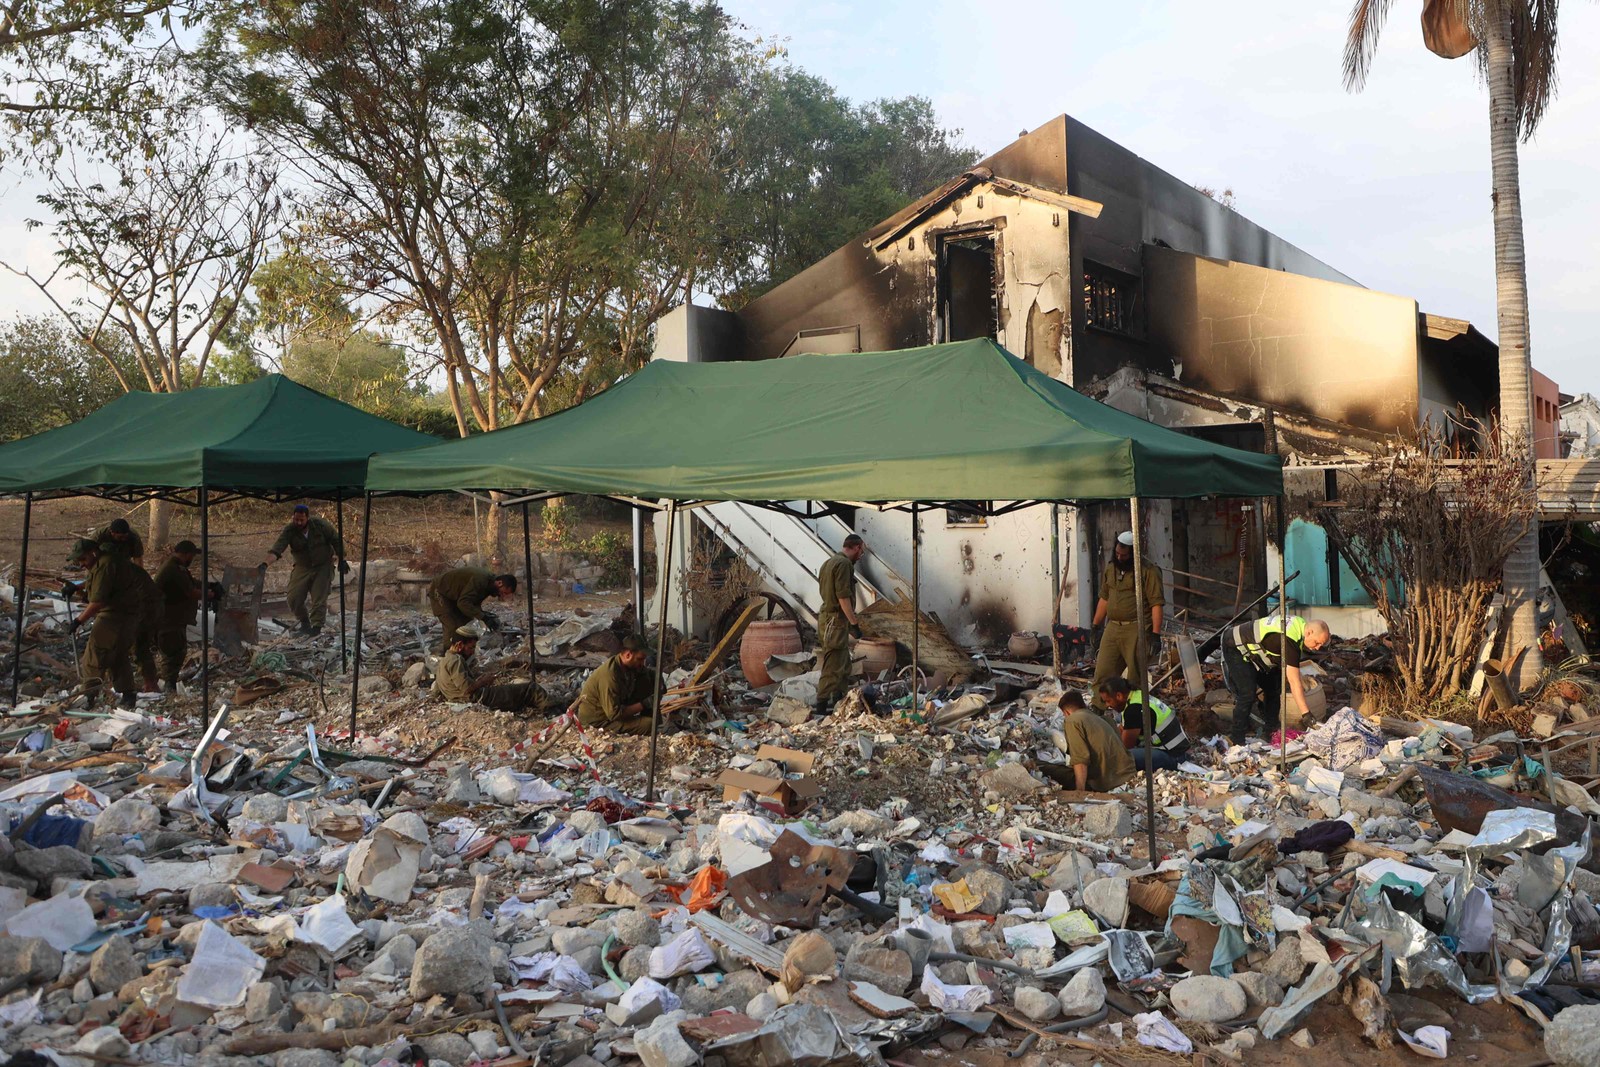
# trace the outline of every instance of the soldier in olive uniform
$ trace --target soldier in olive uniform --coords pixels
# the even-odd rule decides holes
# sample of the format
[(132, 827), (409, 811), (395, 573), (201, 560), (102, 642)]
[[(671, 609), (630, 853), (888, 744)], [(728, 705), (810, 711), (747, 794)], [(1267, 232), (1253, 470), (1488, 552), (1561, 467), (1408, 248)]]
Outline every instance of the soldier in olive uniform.
[(74, 630), (92, 619), (95, 623), (82, 656), (83, 680), (97, 679), (118, 693), (123, 707), (135, 707), (136, 699), (131, 653), (136, 630), (142, 610), (141, 588), (132, 572), (134, 564), (116, 552), (102, 552), (97, 544), (82, 538), (74, 546), (69, 560), (88, 569), (85, 609), (71, 623)]
[(844, 695), (850, 671), (849, 639), (860, 639), (861, 633), (854, 605), (856, 588), (855, 565), (865, 553), (865, 542), (859, 535), (851, 534), (844, 540), (842, 549), (825, 563), (819, 573), (819, 594), (821, 602), (818, 629), (821, 652), (821, 675), (818, 686), (816, 712), (819, 716), (829, 714), (835, 701)]
[(498, 630), (500, 625), (497, 615), (483, 610), (482, 605), (491, 595), (506, 600), (518, 587), (516, 576), (509, 574), (495, 575), (481, 567), (463, 566), (445, 572), (433, 580), (429, 587), (430, 608), (443, 629), (439, 652), (447, 652), (460, 628), (475, 620), (481, 620), (488, 630)]
[(141, 562), (144, 555), (144, 545), (141, 537), (133, 530), (125, 519), (119, 518), (113, 520), (94, 536), (93, 540), (105, 551), (115, 551), (125, 558)]
[(188, 641), (187, 628), (197, 620), (197, 608), (201, 599), (201, 586), (189, 570), (199, 550), (192, 541), (185, 540), (178, 543), (155, 577), (155, 584), (161, 603), (156, 639), (156, 648), (160, 658), (160, 679), (169, 693), (176, 691), (179, 675), (186, 657)]
[[(585, 679), (575, 705), (579, 721), (584, 726), (604, 729), (613, 733), (637, 736), (649, 735), (651, 731), (651, 705), (654, 697), (652, 673), (646, 669), (648, 654), (642, 639), (631, 635), (623, 639), (621, 652), (611, 657)], [(663, 722), (663, 733), (670, 728)]]
[(1092, 686), (1095, 708), (1105, 710), (1104, 698), (1099, 691), (1101, 683), (1121, 674), (1137, 686), (1144, 685), (1138, 673), (1147, 659), (1142, 644), (1159, 639), (1163, 616), (1164, 596), (1163, 578), (1159, 568), (1146, 560), (1142, 567), (1145, 607), (1148, 613), (1148, 627), (1138, 615), (1133, 563), (1133, 539), (1131, 531), (1125, 531), (1117, 537), (1112, 560), (1108, 562), (1102, 576), (1099, 599), (1093, 617), (1094, 627), (1104, 626), (1097, 655)]
[(139, 670), (144, 692), (159, 692), (156, 660), (157, 638), (162, 610), (161, 596), (153, 579), (141, 563), (130, 560), (128, 570), (131, 580), (139, 588), (141, 609), (135, 634), (133, 654)]
[(348, 572), (344, 546), (335, 527), (325, 519), (311, 516), (309, 508), (302, 504), (295, 506), (291, 521), (280, 534), (260, 566), (265, 567), (281, 558), (286, 549), (292, 554), (293, 566), (287, 589), (288, 604), (299, 624), (299, 634), (320, 635), (325, 619), (335, 559), (342, 573)]
[(498, 682), (495, 673), (480, 673), (473, 661), (480, 630), (479, 624), (468, 624), (457, 629), (451, 646), (440, 662), (433, 688), (434, 692), (451, 702), (479, 704), (490, 709), (518, 713), (528, 711), (543, 712), (547, 703), (543, 690), (533, 682)]

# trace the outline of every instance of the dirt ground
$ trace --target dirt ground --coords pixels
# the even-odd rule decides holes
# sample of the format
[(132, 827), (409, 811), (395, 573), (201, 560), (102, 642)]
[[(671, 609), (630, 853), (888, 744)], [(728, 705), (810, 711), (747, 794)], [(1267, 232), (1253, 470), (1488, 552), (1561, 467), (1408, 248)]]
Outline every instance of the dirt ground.
[[(487, 529), (487, 507), (457, 494), (443, 494), (424, 498), (380, 498), (374, 501), (369, 558), (396, 560), (433, 569), (476, 549), (480, 533)], [(143, 536), (148, 525), (148, 507), (86, 497), (36, 501), (32, 510), (29, 571), (39, 581), (61, 571), (63, 558), (75, 538), (94, 532), (117, 517), (125, 518)], [(213, 572), (226, 565), (251, 565), (261, 560), (289, 518), (293, 504), (237, 501), (212, 507), (209, 521)], [(19, 555), (24, 504), (14, 499), (0, 501), (0, 569), (14, 567)], [(172, 510), (170, 538), (200, 540), (198, 509), (176, 506)], [(345, 502), (344, 535), (352, 557), (359, 556), (361, 502)], [(576, 525), (580, 537), (604, 529), (628, 535), (630, 526), (626, 520), (580, 519)], [(513, 557), (520, 556), (521, 518), (513, 513), (510, 527)], [(337, 522), (334, 503), (309, 501), (313, 513)], [(530, 525), (537, 551), (542, 527), (536, 510)], [(145, 560), (153, 571), (157, 560)]]

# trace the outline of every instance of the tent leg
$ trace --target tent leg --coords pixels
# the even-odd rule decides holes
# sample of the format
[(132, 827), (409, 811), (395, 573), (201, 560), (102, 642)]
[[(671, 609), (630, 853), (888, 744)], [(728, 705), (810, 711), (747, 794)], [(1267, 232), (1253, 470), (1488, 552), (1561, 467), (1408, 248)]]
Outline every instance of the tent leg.
[(912, 526), (912, 662), (911, 666), (912, 690), (911, 714), (916, 714), (921, 705), (919, 677), (920, 661), (920, 519), (919, 504), (915, 502), (911, 503)]
[(341, 672), (349, 670), (349, 662), (347, 644), (347, 629), (346, 584), (345, 573), (347, 562), (344, 557), (344, 531), (342, 489), (336, 495), (337, 532), (341, 553), (339, 573), (339, 601)]
[(1143, 711), (1142, 733), (1145, 756), (1145, 782), (1149, 862), (1153, 866), (1159, 863), (1157, 845), (1153, 777), (1153, 741), (1154, 727), (1150, 701), (1154, 694), (1148, 691), (1149, 675), (1145, 633), (1148, 619), (1143, 587), (1143, 554), (1140, 499), (1133, 496), (1130, 500), (1130, 508), (1136, 613), (1139, 634), (1135, 648), (1135, 659), (1138, 688), (1145, 694), (1141, 704)]
[(33, 494), (29, 492), (25, 494), (19, 567), (15, 584), (16, 604), (16, 623), (14, 639), (14, 660), (10, 693), (11, 703), (14, 708), (19, 700), (23, 632), (25, 623), (27, 574)]
[(667, 590), (670, 579), (677, 513), (677, 501), (670, 500), (666, 511), (667, 527), (664, 546), (667, 553), (661, 569), (661, 593), (659, 597), (659, 617), (654, 684), (654, 696), (651, 708), (652, 716), (646, 798), (646, 802), (654, 802), (657, 765), (657, 754), (663, 681), (668, 602)]
[(522, 505), (522, 531), (523, 537), (525, 597), (528, 621), (528, 640), (530, 681), (537, 682), (537, 650), (535, 646), (534, 599), (531, 558), (530, 504), (525, 501)]
[(643, 510), (635, 505), (631, 511), (632, 529), (633, 596), (636, 622), (636, 632), (642, 636), (645, 631), (646, 623), (643, 597), (644, 573), (643, 548)]
[[(1284, 520), (1283, 501), (1281, 497), (1274, 505), (1278, 513), (1279, 567), (1279, 606), (1286, 633), (1288, 620), (1286, 565), (1287, 546), (1286, 541), (1286, 524)], [(1288, 716), (1287, 701), (1287, 670), (1280, 665), (1280, 696), (1279, 700), (1280, 718), (1279, 728), (1280, 748), (1280, 771), (1287, 777), (1287, 720)]]
[(1050, 538), (1051, 568), (1051, 578), (1053, 594), (1051, 643), (1052, 651), (1052, 677), (1059, 679), (1061, 672), (1061, 663), (1059, 643), (1056, 637), (1056, 627), (1061, 623), (1061, 564), (1059, 531), (1060, 515), (1059, 505), (1052, 503), (1049, 510), (1051, 527)]
[[(201, 717), (203, 721), (210, 721), (210, 666), (209, 657), (211, 642), (211, 610), (203, 592), (200, 618), (202, 637), (201, 689)], [(199, 487), (198, 500), (200, 515), (202, 569), (201, 585), (204, 592), (209, 581), (209, 552), (208, 487), (203, 484)]]
[(360, 566), (357, 583), (356, 626), (351, 675), (350, 744), (354, 746), (357, 730), (358, 700), (362, 651), (362, 635), (364, 618), (365, 591), (370, 540), (370, 527), (372, 504), (371, 492), (364, 492)]

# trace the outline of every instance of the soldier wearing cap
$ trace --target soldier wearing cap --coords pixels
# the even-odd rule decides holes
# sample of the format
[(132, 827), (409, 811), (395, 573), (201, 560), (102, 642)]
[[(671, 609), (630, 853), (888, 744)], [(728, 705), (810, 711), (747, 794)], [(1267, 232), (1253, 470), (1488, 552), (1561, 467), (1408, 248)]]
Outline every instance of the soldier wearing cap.
[(121, 706), (129, 708), (135, 706), (136, 696), (131, 657), (136, 630), (143, 607), (141, 586), (132, 572), (136, 566), (118, 552), (101, 550), (99, 545), (89, 539), (80, 539), (74, 545), (68, 560), (87, 568), (86, 595), (87, 604), (71, 625), (74, 631), (91, 620), (95, 622), (82, 656), (83, 680), (97, 679), (120, 695)]
[(118, 518), (112, 521), (92, 538), (105, 551), (114, 551), (131, 560), (140, 561), (144, 555), (144, 545), (142, 539), (130, 526), (126, 519)]
[(308, 506), (299, 503), (293, 510), (290, 523), (285, 526), (261, 564), (265, 567), (280, 559), (286, 549), (292, 554), (293, 565), (287, 589), (288, 604), (299, 624), (298, 633), (315, 636), (321, 632), (325, 619), (335, 560), (343, 574), (349, 572), (344, 545), (335, 527), (325, 519), (311, 516)]
[(458, 628), (449, 649), (440, 661), (433, 688), (434, 692), (451, 702), (479, 704), (490, 709), (509, 712), (544, 711), (547, 703), (543, 690), (533, 682), (498, 682), (495, 672), (480, 673), (473, 659), (479, 637), (484, 629), (481, 623), (472, 623)]
[(1099, 686), (1119, 674), (1142, 686), (1144, 680), (1137, 676), (1146, 658), (1141, 654), (1141, 643), (1159, 638), (1164, 608), (1163, 578), (1159, 568), (1147, 560), (1143, 561), (1143, 597), (1148, 619), (1139, 617), (1134, 579), (1132, 532), (1125, 531), (1117, 537), (1112, 556), (1102, 575), (1099, 596), (1092, 622), (1093, 627), (1105, 626), (1099, 646), (1091, 689), (1095, 707), (1103, 711), (1106, 705)]
[(647, 668), (648, 652), (641, 638), (631, 635), (623, 639), (621, 652), (611, 657), (585, 679), (575, 705), (579, 721), (584, 726), (601, 728), (613, 733), (640, 736), (651, 733), (651, 706), (653, 699), (653, 677)]
[(160, 606), (155, 643), (160, 659), (160, 680), (169, 693), (176, 691), (179, 675), (187, 654), (187, 628), (197, 620), (197, 609), (201, 599), (201, 587), (190, 570), (199, 549), (192, 541), (183, 540), (176, 545), (156, 575), (154, 581), (160, 600)]

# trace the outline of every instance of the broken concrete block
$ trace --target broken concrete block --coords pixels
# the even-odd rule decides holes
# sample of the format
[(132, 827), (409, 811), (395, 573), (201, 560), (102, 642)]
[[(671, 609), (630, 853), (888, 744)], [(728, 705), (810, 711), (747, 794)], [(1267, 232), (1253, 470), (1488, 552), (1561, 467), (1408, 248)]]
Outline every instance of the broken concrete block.
[(1282, 1003), (1286, 992), (1284, 986), (1271, 976), (1259, 971), (1242, 971), (1234, 974), (1229, 978), (1244, 990), (1250, 1007), (1263, 1009), (1277, 1006)]
[(1409, 816), (1411, 811), (1410, 805), (1396, 798), (1384, 798), (1373, 792), (1357, 789), (1351, 789), (1342, 791), (1339, 798), (1343, 810), (1363, 818), (1369, 818), (1381, 816)]
[(1082, 829), (1086, 835), (1099, 839), (1109, 839), (1124, 838), (1132, 834), (1132, 821), (1126, 807), (1119, 802), (1093, 804), (1083, 816)]
[(1000, 915), (1009, 905), (1013, 890), (1011, 881), (988, 866), (980, 864), (969, 864), (958, 868), (954, 874), (953, 880), (964, 880), (971, 891), (979, 896), (979, 900), (974, 910), (983, 914)]
[(1054, 1019), (1061, 1013), (1061, 1004), (1056, 996), (1041, 989), (1027, 986), (1019, 986), (1014, 993), (1013, 1002), (1018, 1011), (1034, 1022), (1045, 1023)]
[(992, 791), (1003, 797), (1020, 797), (1047, 789), (1047, 785), (1033, 776), (1020, 762), (1010, 762), (985, 772), (979, 776), (978, 783), (983, 790)]
[(1531, 724), (1531, 731), (1534, 737), (1548, 738), (1556, 732), (1560, 718), (1556, 714), (1545, 712), (1534, 715)]
[(148, 801), (137, 797), (124, 797), (105, 808), (94, 820), (95, 834), (103, 838), (119, 837), (153, 832), (161, 827), (160, 809)]
[(1245, 990), (1230, 980), (1209, 975), (1201, 975), (1184, 979), (1172, 987), (1169, 996), (1174, 1011), (1183, 1019), (1199, 1022), (1221, 1023), (1236, 1018), (1247, 1010), (1248, 1000)]
[(446, 928), (430, 936), (417, 951), (412, 971), (410, 987), (413, 998), (420, 1000), (438, 994), (452, 995), (460, 993), (480, 994), (494, 979), (491, 957), (491, 940), (481, 929), (471, 926)]
[(1128, 883), (1124, 878), (1100, 878), (1084, 886), (1084, 903), (1089, 910), (1114, 928), (1123, 928), (1127, 921), (1129, 907), (1128, 896)]
[(63, 845), (40, 849), (19, 850), (14, 856), (14, 862), (21, 872), (34, 879), (47, 891), (55, 878), (62, 877), (77, 879), (89, 878), (93, 872), (93, 864), (89, 856), (75, 848)]
[(859, 941), (848, 950), (844, 963), (843, 974), (847, 980), (868, 982), (893, 995), (903, 995), (912, 982), (913, 966), (911, 958), (905, 951)]
[(1077, 972), (1057, 996), (1063, 1015), (1069, 1019), (1082, 1018), (1096, 1014), (1106, 1005), (1106, 989), (1103, 977), (1097, 968), (1085, 967)]
[(1299, 983), (1305, 971), (1306, 963), (1302, 955), (1300, 939), (1296, 937), (1280, 939), (1277, 947), (1269, 958), (1256, 970), (1274, 979), (1286, 989)]
[(679, 1010), (661, 1016), (644, 1029), (636, 1032), (634, 1036), (635, 1051), (646, 1067), (691, 1067), (699, 1061), (699, 1055), (683, 1037), (679, 1029), (679, 1023), (690, 1018), (687, 1012)]
[(97, 993), (114, 993), (124, 985), (142, 976), (144, 972), (143, 964), (135, 958), (125, 938), (115, 935), (91, 955), (88, 972), (88, 979)]
[(25, 975), (29, 982), (52, 981), (59, 977), (63, 963), (63, 954), (41, 938), (0, 936), (0, 975), (10, 976)]

